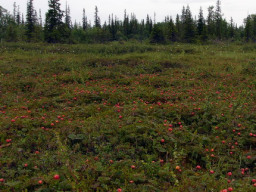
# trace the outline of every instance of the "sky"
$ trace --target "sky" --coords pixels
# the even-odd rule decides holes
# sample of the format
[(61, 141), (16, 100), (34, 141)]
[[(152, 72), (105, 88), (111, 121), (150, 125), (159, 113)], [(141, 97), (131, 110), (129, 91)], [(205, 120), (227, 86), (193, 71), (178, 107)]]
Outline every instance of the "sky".
[[(81, 22), (83, 8), (85, 8), (86, 14), (89, 20), (93, 22), (94, 16), (95, 6), (97, 6), (99, 11), (99, 15), (102, 21), (108, 20), (108, 15), (113, 13), (115, 15), (120, 19), (123, 19), (124, 11), (126, 9), (128, 13), (135, 13), (136, 17), (140, 20), (146, 18), (147, 13), (153, 18), (156, 12), (156, 21), (159, 22), (164, 20), (165, 16), (171, 16), (175, 19), (176, 15), (181, 13), (182, 7), (189, 5), (191, 9), (193, 16), (198, 15), (200, 7), (202, 7), (204, 11), (204, 17), (208, 16), (207, 15), (207, 8), (212, 5), (215, 6), (216, 4), (216, 0), (60, 0), (63, 10), (65, 9), (66, 1), (70, 7), (71, 11), (71, 16), (73, 23), (76, 19), (77, 23)], [(229, 21), (232, 16), (234, 21), (234, 22), (242, 26), (244, 18), (246, 18), (248, 14), (256, 14), (256, 0), (222, 0), (221, 4), (223, 16)], [(12, 13), (13, 7), (13, 3), (16, 2), (16, 5), (20, 5), (20, 11), (26, 15), (26, 6), (27, 0), (0, 0), (0, 5)], [(43, 19), (48, 7), (48, 0), (34, 0), (34, 7), (37, 11), (41, 9)]]

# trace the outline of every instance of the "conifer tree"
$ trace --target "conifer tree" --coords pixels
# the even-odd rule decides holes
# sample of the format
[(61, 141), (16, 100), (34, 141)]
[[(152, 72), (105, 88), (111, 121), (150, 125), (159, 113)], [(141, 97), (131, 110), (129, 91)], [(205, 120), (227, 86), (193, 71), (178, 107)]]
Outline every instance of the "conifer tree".
[(165, 43), (165, 40), (163, 32), (161, 29), (161, 28), (160, 24), (155, 24), (153, 27), (152, 32), (150, 38), (150, 43)]
[(69, 5), (66, 4), (65, 15), (65, 21), (66, 27), (70, 29), (71, 27), (71, 22), (70, 9)]
[(86, 30), (88, 27), (88, 23), (87, 18), (85, 13), (85, 9), (83, 9), (83, 13), (82, 22), (82, 26), (83, 30)]
[(45, 27), (44, 25), (45, 40), (50, 43), (56, 43), (61, 41), (61, 27), (63, 27), (62, 16), (63, 18), (63, 12), (60, 7), (61, 6), (59, 0), (49, 0), (48, 2), (49, 8), (47, 14), (46, 12)]
[(35, 12), (33, 5), (33, 0), (29, 0), (27, 4), (27, 8), (26, 23), (25, 25), (26, 29), (26, 36), (28, 41), (30, 42), (32, 39), (34, 34), (35, 28), (35, 17), (34, 12), (35, 14), (34, 10)]
[(146, 27), (145, 25), (146, 29), (146, 37), (149, 37), (151, 33), (153, 28), (153, 24), (152, 20), (147, 13), (146, 22)]
[(216, 7), (215, 15), (216, 31), (216, 35), (220, 41), (222, 38), (222, 22), (223, 24), (222, 20), (221, 5), (221, 1), (219, 0), (217, 0)]
[(197, 35), (198, 35), (200, 40), (204, 42), (205, 41), (208, 39), (207, 30), (206, 24), (205, 21), (203, 14), (203, 11), (201, 7), (199, 13), (199, 14), (197, 22)]
[(197, 33), (200, 37), (203, 33), (203, 32), (205, 25), (205, 21), (204, 20), (202, 7), (200, 7), (200, 8), (197, 24)]
[(253, 41), (256, 42), (256, 15), (252, 15), (252, 31)]
[(179, 41), (180, 40), (182, 31), (181, 30), (181, 24), (180, 17), (177, 13), (176, 17), (175, 24), (177, 32), (177, 40)]
[(183, 23), (184, 29), (184, 41), (188, 43), (194, 42), (195, 38), (195, 29), (194, 22), (192, 16), (192, 12), (191, 14), (190, 8), (188, 5), (185, 11), (184, 19)]
[(246, 18), (245, 25), (245, 39), (247, 42), (251, 40), (252, 36), (252, 27), (251, 16), (250, 15)]
[(125, 37), (128, 37), (129, 33), (129, 18), (126, 12), (126, 11), (125, 9), (124, 14), (123, 29), (123, 33)]
[(21, 21), (22, 25), (25, 25), (24, 16), (23, 12), (22, 15), (22, 20)]
[(15, 22), (16, 20), (17, 9), (16, 2), (14, 2), (13, 7), (13, 18)]
[(233, 18), (231, 17), (229, 29), (229, 36), (232, 40), (233, 39), (235, 34), (235, 30), (234, 25)]
[(168, 39), (172, 42), (176, 42), (177, 40), (177, 30), (174, 23), (172, 18), (168, 18), (167, 21), (169, 34), (168, 32)]
[(211, 37), (212, 39), (215, 35), (215, 23), (214, 16), (215, 18), (214, 14), (215, 16), (214, 10), (214, 6), (210, 6), (208, 9), (207, 25), (207, 29), (208, 33)]
[(101, 27), (100, 23), (100, 19), (98, 15), (98, 8), (99, 7), (95, 6), (95, 16), (94, 25), (96, 28), (100, 28)]
[(42, 20), (41, 9), (39, 9), (39, 24), (41, 28), (43, 24), (42, 25)]
[(16, 16), (16, 22), (19, 26), (21, 23), (21, 19), (20, 10), (20, 6), (18, 6), (18, 10)]

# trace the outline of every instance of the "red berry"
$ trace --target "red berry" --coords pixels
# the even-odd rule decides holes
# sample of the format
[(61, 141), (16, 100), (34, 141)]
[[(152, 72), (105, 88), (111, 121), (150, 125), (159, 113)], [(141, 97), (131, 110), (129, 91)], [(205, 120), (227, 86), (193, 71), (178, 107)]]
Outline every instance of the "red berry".
[(42, 184), (43, 182), (44, 181), (40, 180), (39, 179), (38, 184)]
[(122, 190), (123, 189), (119, 188), (118, 187), (117, 192), (122, 192)]
[(9, 143), (13, 140), (10, 139), (6, 139), (6, 142)]
[(254, 183), (253, 186), (256, 187), (256, 183)]
[(136, 168), (135, 165), (131, 165), (131, 168), (134, 169)]
[(248, 154), (247, 159), (251, 159), (251, 156), (249, 155)]
[(228, 174), (227, 172), (228, 176), (232, 176), (232, 172), (228, 172)]
[(57, 180), (61, 179), (60, 178), (60, 177), (57, 173), (55, 176), (54, 174), (54, 179)]
[(234, 188), (230, 187), (229, 186), (228, 191), (233, 191), (233, 189)]
[(202, 168), (200, 167), (202, 166), (198, 165), (195, 167), (199, 170)]
[(134, 183), (134, 181), (132, 180), (130, 180), (129, 183)]
[(176, 168), (176, 170), (180, 170), (180, 166), (176, 166), (175, 170)]
[(26, 163), (25, 162), (24, 167), (27, 167), (29, 165)]
[(0, 178), (0, 182), (4, 182), (4, 179), (2, 178)]
[(212, 170), (209, 171), (211, 172), (209, 173), (214, 174), (214, 171)]
[(255, 183), (256, 183), (256, 179), (252, 179), (252, 182)]
[(166, 141), (163, 139), (161, 139), (161, 143), (164, 143)]

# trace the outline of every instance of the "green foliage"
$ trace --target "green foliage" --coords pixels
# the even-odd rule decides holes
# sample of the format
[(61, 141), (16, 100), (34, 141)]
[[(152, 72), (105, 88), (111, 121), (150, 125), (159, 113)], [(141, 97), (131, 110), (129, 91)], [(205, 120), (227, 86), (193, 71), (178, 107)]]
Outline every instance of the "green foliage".
[(14, 15), (8, 14), (6, 10), (1, 7), (0, 12), (0, 38), (5, 41), (24, 41), (56, 43), (103, 43), (111, 41), (119, 41), (136, 40), (141, 42), (162, 43), (171, 43), (175, 42), (192, 43), (204, 43), (226, 41), (256, 41), (256, 18), (254, 14), (248, 16), (245, 20), (245, 26), (237, 27), (232, 18), (229, 22), (224, 19), (221, 9), (221, 1), (217, 0), (216, 6), (209, 6), (207, 18), (204, 18), (202, 9), (200, 8), (198, 19), (195, 20), (189, 6), (183, 8), (181, 14), (177, 14), (175, 22), (171, 17), (167, 16), (164, 21), (153, 24), (152, 18), (148, 15), (140, 21), (136, 17), (134, 13), (129, 15), (125, 10), (123, 19), (119, 19), (114, 15), (109, 15), (108, 21), (101, 21), (98, 9), (96, 5), (93, 24), (91, 25), (87, 18), (85, 10), (83, 8), (81, 24), (75, 21), (72, 25), (70, 14), (71, 11), (67, 3), (65, 11), (61, 11), (61, 5), (59, 0), (48, 0), (49, 8), (46, 14), (45, 26), (42, 26), (41, 10), (38, 19), (36, 10), (33, 7), (33, 0), (29, 0), (27, 6), (26, 23), (15, 5)]
[[(251, 181), (255, 176), (255, 126), (256, 120), (255, 109), (255, 73), (255, 44), (194, 45), (190, 44), (155, 45), (127, 42), (121, 43), (116, 42), (105, 44), (74, 45), (22, 43), (1, 43), (0, 78), (1, 93), (0, 102), (0, 149), (1, 153), (0, 166), (1, 191), (116, 191), (119, 187), (126, 191), (220, 191), (231, 186), (237, 191), (255, 191)], [(57, 173), (61, 177), (57, 180), (53, 178)], [(232, 176), (228, 176), (227, 172), (232, 172)], [(85, 33), (90, 29), (79, 31)], [(227, 185), (228, 178), (232, 182)]]
[[(64, 27), (64, 25), (62, 21), (63, 13), (63, 12), (60, 8), (61, 5), (60, 4), (59, 0), (49, 0), (49, 8), (47, 13), (46, 14), (45, 24), (44, 28), (45, 40), (46, 42), (53, 43), (62, 42), (62, 30)], [(64, 35), (65, 37), (65, 32)]]
[(28, 41), (30, 42), (32, 39), (35, 32), (36, 19), (34, 13), (33, 0), (29, 0), (27, 4), (27, 8), (26, 23), (26, 36)]
[(163, 32), (161, 29), (160, 24), (155, 24), (153, 27), (150, 38), (150, 43), (165, 43), (165, 40)]

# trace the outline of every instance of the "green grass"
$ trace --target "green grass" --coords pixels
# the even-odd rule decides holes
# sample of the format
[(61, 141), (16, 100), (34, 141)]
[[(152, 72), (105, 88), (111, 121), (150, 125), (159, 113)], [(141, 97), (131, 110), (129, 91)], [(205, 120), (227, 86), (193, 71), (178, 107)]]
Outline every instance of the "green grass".
[[(131, 42), (126, 44), (115, 43), (100, 45), (68, 45), (22, 44), (9, 43), (0, 45), (0, 178), (5, 179), (0, 184), (1, 191), (115, 191), (120, 188), (124, 191), (178, 191), (182, 192), (205, 191), (218, 191), (231, 187), (236, 191), (252, 192), (256, 190), (251, 180), (256, 178), (256, 111), (256, 48), (254, 44), (189, 45), (184, 44), (164, 45), (150, 45)], [(59, 180), (52, 179), (55, 174), (61, 175)], [(227, 172), (232, 172), (232, 176), (228, 176)], [(196, 169), (198, 164), (202, 169)], [(39, 185), (38, 180), (44, 181)], [(210, 170), (215, 171), (211, 175)]]

